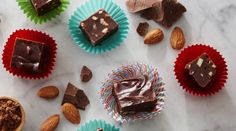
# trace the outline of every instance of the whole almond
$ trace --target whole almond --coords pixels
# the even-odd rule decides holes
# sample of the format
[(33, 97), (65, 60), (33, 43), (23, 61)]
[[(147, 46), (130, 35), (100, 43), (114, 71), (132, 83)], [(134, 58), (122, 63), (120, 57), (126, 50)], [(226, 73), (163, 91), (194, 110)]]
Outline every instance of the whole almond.
[(58, 96), (59, 94), (59, 89), (57, 87), (53, 86), (46, 86), (48, 87), (44, 87), (40, 89), (37, 93), (38, 96), (46, 99), (52, 99)]
[(81, 119), (80, 118), (80, 113), (78, 109), (77, 111), (77, 108), (73, 105), (69, 103), (66, 103), (62, 105), (62, 109), (61, 107), (62, 112), (67, 120), (74, 124), (79, 124)]
[(146, 34), (144, 38), (144, 43), (147, 44), (153, 44), (158, 43), (162, 41), (164, 37), (164, 34), (162, 30), (160, 29), (155, 29), (151, 31)]
[(175, 49), (179, 50), (183, 48), (185, 44), (185, 37), (183, 31), (180, 27), (175, 27), (172, 32), (170, 40), (172, 48)]
[(60, 116), (58, 114), (54, 114), (56, 115), (51, 116), (43, 122), (40, 128), (40, 131), (54, 131), (57, 127), (59, 123), (60, 119)]

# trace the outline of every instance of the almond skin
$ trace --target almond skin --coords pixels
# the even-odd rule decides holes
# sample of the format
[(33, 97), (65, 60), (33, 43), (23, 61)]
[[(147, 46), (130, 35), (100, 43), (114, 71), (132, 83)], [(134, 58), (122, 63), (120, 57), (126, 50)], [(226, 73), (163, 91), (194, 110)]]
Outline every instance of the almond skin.
[(73, 105), (69, 103), (64, 103), (66, 104), (63, 104), (61, 108), (62, 112), (67, 120), (74, 124), (80, 124), (80, 119), (81, 121), (80, 117), (80, 113), (78, 109), (77, 111), (77, 108)]
[(175, 27), (172, 32), (170, 40), (172, 48), (178, 50), (179, 50), (183, 48), (185, 44), (185, 37), (183, 31), (180, 27)]
[(164, 38), (164, 34), (162, 30), (160, 29), (155, 29), (151, 31), (146, 34), (144, 38), (144, 43), (147, 44), (153, 44), (161, 42)]
[(59, 89), (57, 87), (53, 86), (46, 86), (48, 87), (44, 87), (40, 89), (37, 93), (37, 96), (42, 97), (40, 98), (51, 99), (56, 98), (59, 94)]
[(58, 114), (54, 114), (56, 115), (51, 116), (43, 122), (40, 128), (40, 131), (54, 131), (57, 127), (59, 123), (60, 119), (60, 116)]

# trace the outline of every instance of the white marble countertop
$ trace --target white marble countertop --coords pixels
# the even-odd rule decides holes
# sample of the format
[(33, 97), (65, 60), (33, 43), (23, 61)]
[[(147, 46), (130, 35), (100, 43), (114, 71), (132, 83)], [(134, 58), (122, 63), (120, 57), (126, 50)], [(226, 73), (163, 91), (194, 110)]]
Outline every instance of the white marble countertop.
[[(1, 0), (0, 9), (0, 47), (1, 53), (9, 35), (17, 29), (28, 28), (41, 30), (49, 34), (55, 38), (58, 44), (58, 52), (55, 69), (53, 73), (49, 78), (42, 80), (24, 80), (13, 76), (6, 71), (0, 63), (0, 96), (10, 96), (18, 99), (23, 105), (27, 114), (24, 131), (31, 131), (38, 130), (41, 122), (51, 115), (56, 113), (60, 114), (60, 105), (67, 83), (71, 82), (84, 90), (89, 97), (91, 104), (87, 107), (86, 111), (81, 111), (82, 124), (89, 120), (96, 119), (103, 119), (120, 127), (122, 131), (236, 131), (236, 95), (235, 81), (236, 75), (235, 61), (236, 57), (236, 36), (236, 0), (181, 0), (188, 10), (182, 18), (174, 25), (178, 25), (183, 28), (186, 35), (187, 45), (192, 45), (189, 43), (204, 43), (209, 44), (217, 49), (226, 59), (229, 71), (229, 77), (225, 88), (213, 96), (207, 97), (195, 97), (184, 92), (175, 79), (173, 71), (173, 65), (179, 51), (175, 51), (170, 46), (169, 41), (170, 31), (174, 28), (166, 29), (153, 22), (149, 22), (153, 28), (158, 27), (163, 29), (165, 33), (165, 39), (160, 44), (151, 46), (144, 45), (142, 38), (137, 35), (135, 30), (139, 22), (146, 21), (137, 15), (131, 14), (126, 9), (124, 0), (115, 0), (125, 11), (128, 17), (130, 24), (130, 31), (127, 39), (116, 49), (102, 55), (93, 55), (87, 53), (75, 45), (69, 34), (67, 24), (69, 18), (77, 7), (78, 7), (86, 0), (71, 0), (69, 7), (65, 12), (51, 22), (41, 25), (36, 25), (26, 18), (26, 17), (19, 8), (14, 0)], [(156, 66), (159, 70), (166, 84), (166, 99), (165, 108), (160, 115), (151, 120), (137, 122), (120, 126), (107, 114), (99, 99), (98, 91), (101, 83), (110, 71), (118, 67), (123, 64), (133, 63), (134, 62), (141, 62)], [(36, 93), (39, 88), (48, 85), (57, 85), (60, 89), (60, 96), (54, 100), (48, 101), (37, 97)], [(94, 77), (89, 83), (85, 84), (80, 82), (80, 70), (83, 65), (86, 65), (92, 69), (94, 73)], [(74, 131), (80, 126), (70, 124), (61, 114), (61, 122), (57, 130), (60, 131)]]

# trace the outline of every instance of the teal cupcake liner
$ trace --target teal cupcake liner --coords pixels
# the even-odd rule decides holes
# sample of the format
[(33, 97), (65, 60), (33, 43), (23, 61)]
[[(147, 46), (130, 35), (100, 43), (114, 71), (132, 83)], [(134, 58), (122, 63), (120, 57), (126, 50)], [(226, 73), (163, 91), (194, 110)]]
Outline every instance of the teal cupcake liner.
[(96, 131), (96, 129), (100, 128), (104, 130), (105, 131), (120, 131), (120, 129), (115, 127), (114, 125), (109, 124), (102, 120), (93, 120), (91, 121), (90, 121), (87, 123), (81, 126), (78, 130), (79, 131)]
[[(129, 28), (129, 25), (128, 20), (124, 12), (118, 5), (113, 2), (113, 0), (89, 0), (78, 8), (77, 9), (71, 17), (69, 21), (69, 27), (70, 33), (75, 43), (87, 52), (95, 54), (100, 54), (105, 52), (110, 51), (120, 45), (124, 40), (127, 36)], [(110, 16), (119, 24), (119, 28), (118, 31), (103, 41), (98, 45), (97, 46), (93, 46), (87, 39), (80, 28), (79, 29), (80, 22), (86, 19), (96, 12), (101, 8), (107, 11)]]
[(17, 1), (19, 6), (26, 16), (32, 21), (36, 24), (41, 24), (51, 20), (57, 16), (59, 15), (66, 10), (69, 4), (69, 0), (61, 0), (61, 5), (58, 7), (52, 10), (41, 16), (38, 16), (33, 6), (32, 5), (30, 0), (15, 0)]

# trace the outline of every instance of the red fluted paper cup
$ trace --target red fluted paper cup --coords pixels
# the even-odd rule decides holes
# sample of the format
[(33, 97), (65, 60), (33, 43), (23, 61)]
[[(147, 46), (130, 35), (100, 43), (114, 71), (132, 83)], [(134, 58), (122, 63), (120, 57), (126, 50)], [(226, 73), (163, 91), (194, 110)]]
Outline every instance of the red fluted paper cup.
[[(226, 82), (228, 73), (227, 72), (227, 65), (224, 58), (222, 56), (216, 49), (207, 45), (197, 44), (198, 45), (193, 45), (186, 48), (179, 54), (177, 59), (176, 60), (174, 68), (175, 75), (178, 82), (183, 88), (186, 91), (193, 95), (200, 96), (206, 96), (213, 95), (219, 91), (223, 88)], [(210, 59), (214, 62), (217, 67), (216, 70), (216, 74), (210, 83), (204, 88), (201, 87), (197, 84), (193, 80), (185, 71), (185, 65), (192, 61), (204, 53), (206, 53)]]
[[(7, 41), (3, 51), (2, 57), (2, 61), (4, 66), (6, 70), (15, 76), (27, 79), (42, 79), (47, 77), (51, 74), (55, 64), (55, 60), (57, 51), (57, 45), (54, 39), (47, 34), (39, 31), (26, 29), (19, 29), (21, 30), (17, 30), (11, 34)], [(46, 48), (46, 58), (42, 66), (42, 72), (38, 73), (36, 73), (26, 72), (25, 70), (14, 68), (11, 67), (11, 63), (12, 55), (14, 50), (15, 42), (16, 38), (20, 38), (29, 40), (36, 41), (42, 43), (44, 43)]]

